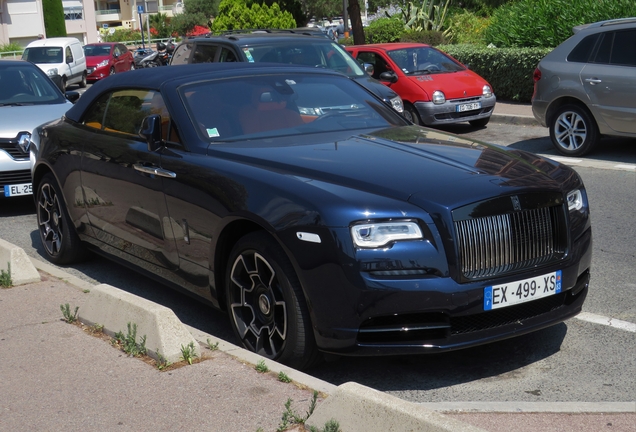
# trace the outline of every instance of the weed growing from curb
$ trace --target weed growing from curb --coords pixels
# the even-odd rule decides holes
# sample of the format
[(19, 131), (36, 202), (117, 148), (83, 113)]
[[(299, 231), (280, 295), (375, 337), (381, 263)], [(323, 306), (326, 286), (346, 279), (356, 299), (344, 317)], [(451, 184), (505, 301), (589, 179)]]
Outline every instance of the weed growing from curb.
[(278, 380), (285, 383), (289, 383), (292, 381), (287, 374), (284, 373), (286, 372), (280, 371), (278, 375)]
[(97, 335), (103, 333), (104, 326), (99, 324), (94, 324), (86, 329), (87, 332), (92, 335)]
[(137, 326), (135, 322), (132, 326), (130, 322), (127, 325), (128, 332), (125, 337), (122, 332), (118, 332), (114, 334), (113, 344), (118, 346), (131, 357), (138, 357), (146, 354), (147, 350), (145, 346), (146, 339), (146, 335), (142, 336), (138, 344), (136, 340), (137, 336)]
[(167, 361), (167, 359), (160, 353), (158, 347), (156, 350), (157, 359), (155, 362), (156, 367), (160, 370), (160, 371), (165, 369), (171, 365), (171, 363)]
[(73, 323), (77, 321), (77, 315), (79, 307), (75, 307), (74, 313), (71, 313), (69, 303), (67, 303), (63, 305), (60, 305), (60, 308), (63, 314), (63, 320), (68, 323)]
[(325, 423), (325, 427), (321, 430), (313, 426), (309, 427), (309, 431), (312, 432), (343, 432), (340, 428), (339, 424), (336, 420), (332, 419)]
[(289, 428), (289, 427), (293, 425), (300, 424), (304, 425), (305, 422), (313, 413), (316, 407), (318, 395), (318, 391), (314, 390), (311, 402), (308, 410), (305, 416), (301, 416), (297, 414), (293, 411), (291, 407), (292, 399), (288, 398), (287, 402), (285, 404), (285, 410), (282, 416), (281, 423), (278, 428), (276, 432), (282, 432)]
[(256, 366), (255, 365), (255, 370), (260, 373), (265, 373), (269, 371), (269, 369), (264, 360), (259, 360)]
[(207, 342), (207, 348), (211, 350), (211, 351), (215, 351), (218, 350), (219, 346), (219, 342), (212, 343), (210, 339), (208, 337)]
[(12, 287), (13, 284), (11, 276), (11, 267), (10, 262), (7, 262), (8, 270), (9, 271), (1, 270), (0, 271), (0, 286), (4, 288), (7, 288)]
[(195, 353), (195, 349), (194, 342), (190, 342), (187, 346), (181, 346), (181, 355), (182, 353), (180, 360), (186, 361), (189, 365), (192, 365), (193, 359), (199, 356)]

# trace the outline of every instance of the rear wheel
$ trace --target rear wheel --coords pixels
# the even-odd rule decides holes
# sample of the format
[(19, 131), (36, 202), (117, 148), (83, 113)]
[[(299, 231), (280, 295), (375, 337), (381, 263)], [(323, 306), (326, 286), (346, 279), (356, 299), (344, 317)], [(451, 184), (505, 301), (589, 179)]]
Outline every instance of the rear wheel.
[(53, 174), (47, 173), (42, 179), (38, 186), (37, 193), (37, 219), (40, 237), (47, 257), (50, 261), (56, 264), (68, 264), (81, 261), (86, 257), (86, 252), (76, 232), (65, 207), (61, 192)]
[(410, 121), (416, 125), (422, 125), (422, 122), (419, 116), (419, 114), (413, 105), (406, 103), (404, 105), (404, 112), (403, 114), (406, 119)]
[(298, 279), (288, 258), (280, 246), (266, 232), (256, 232), (247, 235), (238, 241), (231, 252), (226, 274), (227, 307), (235, 333), (245, 348), (265, 357), (300, 369), (309, 367), (319, 359), (307, 306)]
[(564, 105), (558, 109), (552, 118), (550, 125), (550, 136), (555, 147), (561, 154), (569, 156), (581, 156), (591, 151), (598, 142), (600, 138), (598, 127), (595, 121), (589, 113), (584, 109), (576, 105)]

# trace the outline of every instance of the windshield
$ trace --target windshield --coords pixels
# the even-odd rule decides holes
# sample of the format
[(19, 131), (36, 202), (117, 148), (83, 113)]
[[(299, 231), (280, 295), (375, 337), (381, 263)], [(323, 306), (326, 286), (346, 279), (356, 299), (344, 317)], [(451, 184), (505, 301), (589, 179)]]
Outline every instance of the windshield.
[(45, 104), (60, 103), (64, 103), (65, 99), (61, 93), (49, 78), (36, 67), (28, 63), (17, 62), (9, 65), (4, 64), (0, 65), (0, 106), (40, 105)]
[(411, 48), (395, 50), (388, 52), (389, 57), (397, 64), (406, 75), (427, 74), (456, 72), (466, 69), (463, 65), (459, 64), (451, 58), (435, 48), (429, 47), (419, 47), (417, 48)]
[(30, 48), (26, 48), (22, 55), (22, 59), (33, 63), (40, 64), (45, 64), (49, 63), (54, 64), (59, 63), (63, 63), (63, 54), (62, 47), (32, 47)]
[(306, 40), (300, 41), (296, 40), (288, 45), (281, 45), (280, 42), (266, 45), (243, 47), (242, 50), (248, 62), (266, 62), (292, 64), (305, 65), (330, 69), (340, 72), (350, 77), (361, 77), (366, 75), (361, 67), (351, 55), (344, 50), (339, 44), (320, 38), (316, 38), (310, 41)]
[(84, 51), (86, 57), (105, 56), (110, 56), (111, 46), (109, 45), (87, 45), (83, 47)]
[(196, 129), (208, 141), (230, 141), (262, 138), (266, 137), (374, 128), (374, 129), (406, 124), (404, 119), (353, 81), (340, 76), (292, 73), (246, 76), (203, 82), (181, 87), (180, 93)]

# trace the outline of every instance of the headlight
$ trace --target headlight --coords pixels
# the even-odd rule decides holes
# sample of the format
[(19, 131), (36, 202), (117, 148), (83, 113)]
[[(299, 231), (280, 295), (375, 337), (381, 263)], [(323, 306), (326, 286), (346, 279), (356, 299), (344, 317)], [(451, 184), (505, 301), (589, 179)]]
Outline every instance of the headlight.
[(109, 61), (110, 60), (104, 60), (98, 64), (97, 65), (96, 67), (104, 67), (108, 65)]
[(568, 193), (567, 195), (568, 211), (580, 210), (586, 206), (586, 198), (585, 193), (578, 189)]
[(442, 104), (446, 101), (444, 93), (442, 91), (436, 90), (438, 91), (434, 91), (432, 96), (432, 100), (434, 104)]
[(484, 85), (483, 88), (483, 96), (487, 98), (491, 97), (493, 95), (491, 87), (488, 85)]
[(400, 96), (396, 96), (390, 100), (391, 105), (396, 112), (402, 113), (404, 109), (403, 101), (402, 100)]
[(422, 232), (417, 223), (408, 221), (399, 222), (372, 223), (356, 225), (351, 228), (351, 233), (355, 246), (363, 248), (376, 248), (381, 247), (393, 241), (420, 239), (423, 238)]
[(47, 71), (47, 74), (50, 76), (58, 75), (58, 69), (56, 68), (52, 68)]

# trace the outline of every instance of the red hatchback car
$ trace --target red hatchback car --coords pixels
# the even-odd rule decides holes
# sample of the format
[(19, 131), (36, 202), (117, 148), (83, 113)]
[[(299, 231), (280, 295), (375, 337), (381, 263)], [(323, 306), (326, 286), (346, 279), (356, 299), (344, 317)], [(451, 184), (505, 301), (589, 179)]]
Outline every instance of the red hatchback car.
[(125, 45), (118, 43), (97, 43), (93, 44), (88, 44), (84, 46), (88, 73), (87, 81), (92, 82), (99, 80), (107, 76), (135, 69), (134, 56)]
[(365, 68), (370, 75), (379, 80), (396, 92), (404, 101), (404, 116), (416, 124), (431, 126), (462, 122), (467, 121), (475, 127), (483, 127), (488, 123), (496, 102), (496, 98), (489, 83), (481, 77), (447, 54), (429, 45), (414, 43), (385, 43), (353, 46), (345, 47), (354, 58), (365, 64)]

